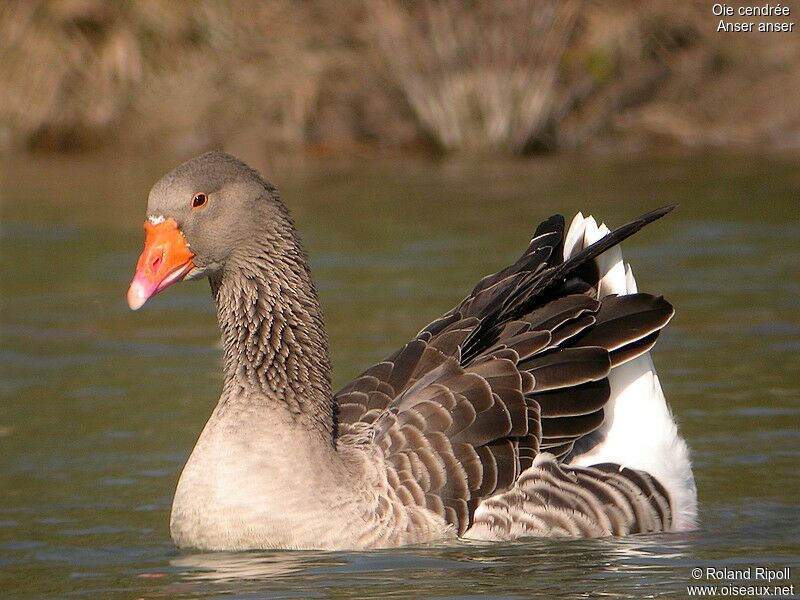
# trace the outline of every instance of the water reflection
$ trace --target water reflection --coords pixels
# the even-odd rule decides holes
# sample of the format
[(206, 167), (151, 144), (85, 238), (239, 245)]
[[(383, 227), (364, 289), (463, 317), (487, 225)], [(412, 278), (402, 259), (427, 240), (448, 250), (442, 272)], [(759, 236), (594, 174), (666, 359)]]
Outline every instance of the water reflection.
[(322, 555), (286, 551), (271, 553), (256, 552), (234, 553), (226, 552), (183, 555), (170, 561), (170, 566), (177, 570), (184, 581), (206, 581), (227, 582), (243, 579), (268, 579), (285, 576), (310, 567), (316, 561), (317, 565), (327, 564), (319, 559)]
[(677, 565), (689, 565), (693, 541), (690, 536), (638, 536), (626, 539), (578, 540), (530, 540), (501, 545), (455, 543), (373, 552), (311, 552), (293, 551), (185, 554), (171, 560), (169, 565), (180, 582), (172, 591), (188, 594), (228, 590), (283, 589), (310, 595), (333, 593), (363, 597), (376, 597), (391, 589), (412, 596), (440, 596), (458, 582), (459, 589), (494, 597), (559, 597), (568, 589), (571, 597), (599, 595), (620, 598), (649, 597), (641, 591), (645, 585), (656, 585), (661, 592), (682, 586), (683, 578), (671, 582), (668, 573)]

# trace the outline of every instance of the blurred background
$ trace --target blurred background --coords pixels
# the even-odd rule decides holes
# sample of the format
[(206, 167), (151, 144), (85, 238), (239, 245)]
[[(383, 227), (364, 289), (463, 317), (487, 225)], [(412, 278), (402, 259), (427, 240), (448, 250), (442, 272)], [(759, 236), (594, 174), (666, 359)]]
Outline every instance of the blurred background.
[[(717, 33), (719, 21), (800, 22), (800, 2), (787, 2), (789, 17), (714, 17), (711, 1), (609, 0), (338, 0), (0, 0), (0, 598), (450, 598), (686, 597), (692, 567), (788, 567), (800, 590), (800, 429), (800, 33)], [(221, 367), (216, 317), (206, 282), (177, 284), (132, 314), (124, 298), (142, 243), (147, 193), (155, 180), (189, 156), (214, 148), (236, 153), (277, 185), (302, 234), (325, 313), (337, 387), (381, 359), (459, 301), (480, 277), (516, 260), (537, 224), (551, 214), (593, 214), (613, 227), (660, 205), (679, 203), (678, 209), (623, 244), (641, 290), (665, 295), (678, 311), (653, 352), (658, 374), (692, 454), (700, 501), (701, 529), (685, 534), (598, 540), (545, 540), (483, 546), (456, 544), (367, 553), (264, 552), (204, 554), (173, 548), (167, 526), (177, 477), (220, 393)]]
[[(561, 150), (586, 151), (678, 147), (797, 148), (800, 143), (800, 34), (721, 33), (710, 1), (663, 2), (656, 0), (504, 0), (500, 1), (310, 0), (190, 0), (5, 0), (0, 7), (0, 149), (63, 152), (111, 149), (115, 152), (165, 150), (183, 155), (221, 146), (240, 153), (290, 151), (316, 156), (355, 156), (404, 152), (471, 153), (516, 155)], [(791, 16), (766, 20), (790, 21), (799, 16), (800, 4), (790, 0)]]

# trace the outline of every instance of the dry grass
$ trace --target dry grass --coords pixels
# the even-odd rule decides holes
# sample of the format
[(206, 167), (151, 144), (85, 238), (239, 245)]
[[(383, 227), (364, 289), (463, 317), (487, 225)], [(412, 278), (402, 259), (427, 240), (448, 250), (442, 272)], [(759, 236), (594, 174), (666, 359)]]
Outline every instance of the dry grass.
[(0, 18), (3, 46), (0, 56), (0, 103), (2, 114), (0, 134), (6, 143), (53, 144), (57, 146), (84, 143), (93, 137), (101, 137), (133, 107), (135, 98), (146, 81), (148, 67), (171, 48), (188, 48), (192, 37), (209, 27), (207, 10), (164, 1), (103, 3), (87, 0), (63, 0), (58, 2), (12, 0), (3, 4)]
[[(149, 150), (155, 147), (187, 153), (213, 146), (286, 149), (332, 153), (434, 146), (448, 152), (522, 153), (537, 148), (587, 147), (626, 137), (673, 139), (689, 144), (763, 140), (779, 145), (800, 138), (800, 110), (789, 92), (778, 98), (770, 92), (772, 80), (794, 89), (800, 37), (715, 37), (707, 2), (664, 3), (658, 0), (622, 0), (612, 3), (593, 0), (304, 0), (4, 0), (0, 5), (0, 149), (42, 148), (64, 150), (102, 146)], [(726, 111), (713, 110), (702, 103), (720, 102), (729, 89)]]
[(175, 146), (207, 145), (256, 127), (277, 145), (300, 145), (306, 140), (306, 129), (317, 100), (322, 69), (336, 60), (335, 52), (327, 55), (324, 43), (314, 47), (322, 25), (314, 27), (317, 16), (310, 4), (300, 8), (292, 2), (222, 2), (214, 0), (175, 2), (168, 0), (121, 0), (113, 2), (98, 0), (11, 0), (4, 3), (0, 15), (0, 30), (4, 42), (0, 57), (0, 137), (5, 145), (33, 144), (59, 148), (92, 144), (116, 132), (137, 146), (168, 136)]
[(579, 4), (573, 0), (544, 0), (537, 2), (515, 0), (492, 3), (466, 3), (456, 0), (402, 4), (391, 0), (370, 3), (373, 27), (388, 64), (422, 124), (445, 150), (521, 152), (540, 136), (550, 120), (561, 59), (573, 33)]

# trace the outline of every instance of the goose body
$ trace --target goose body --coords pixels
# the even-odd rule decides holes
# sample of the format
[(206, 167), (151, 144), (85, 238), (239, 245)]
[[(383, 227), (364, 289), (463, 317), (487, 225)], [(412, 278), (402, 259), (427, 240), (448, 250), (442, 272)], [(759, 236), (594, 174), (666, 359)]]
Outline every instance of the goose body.
[(274, 187), (237, 158), (209, 152), (178, 167), (155, 184), (148, 199), (147, 237), (127, 299), (137, 309), (151, 296), (181, 279), (209, 278), (225, 350), (223, 392), (180, 477), (172, 508), (170, 530), (176, 545), (215, 550), (282, 548), (356, 549), (385, 547), (455, 538), (505, 540), (528, 536), (601, 536), (690, 529), (696, 525), (696, 493), (688, 453), (663, 394), (649, 352), (674, 310), (663, 298), (638, 292), (630, 267), (624, 264), (618, 243), (669, 210), (654, 211), (613, 232), (578, 213), (568, 229), (559, 215), (540, 224), (518, 262), (484, 279), (450, 312), (423, 328), (413, 340), (333, 394), (330, 387), (327, 341), (316, 291), (293, 224)]

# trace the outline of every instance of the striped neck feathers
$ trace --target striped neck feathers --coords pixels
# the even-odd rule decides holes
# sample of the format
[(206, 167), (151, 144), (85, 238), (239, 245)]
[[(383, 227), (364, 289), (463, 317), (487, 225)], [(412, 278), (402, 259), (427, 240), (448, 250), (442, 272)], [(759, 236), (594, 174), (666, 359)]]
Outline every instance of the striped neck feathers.
[(244, 403), (259, 410), (271, 410), (288, 414), (291, 420), (330, 441), (335, 434), (334, 409), (331, 391), (328, 345), (321, 308), (304, 253), (289, 218), (283, 223), (276, 223), (258, 239), (250, 240), (239, 248), (235, 256), (231, 256), (222, 271), (210, 279), (216, 304), (224, 351), (224, 387), (220, 403)]

